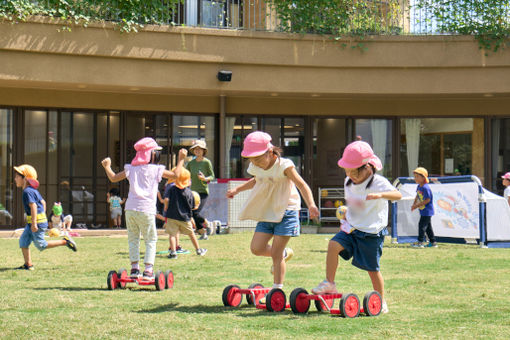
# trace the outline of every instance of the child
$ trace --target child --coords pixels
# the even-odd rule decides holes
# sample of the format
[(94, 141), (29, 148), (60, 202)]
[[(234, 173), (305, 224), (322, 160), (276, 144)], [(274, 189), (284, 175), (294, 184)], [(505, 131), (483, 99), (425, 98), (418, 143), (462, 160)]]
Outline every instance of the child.
[[(169, 203), (169, 198), (163, 198), (168, 196), (170, 188), (175, 185), (175, 181), (171, 180), (167, 180), (164, 189), (163, 197), (161, 197), (162, 205), (162, 209), (163, 211), (160, 220), (162, 219), (164, 228), (167, 220), (165, 216), (168, 209)], [(180, 234), (178, 231), (175, 236), (176, 244), (176, 250), (177, 254), (188, 254), (189, 250), (182, 248), (179, 242), (180, 238)], [(170, 256), (171, 250), (171, 239), (169, 236), (169, 243), (168, 254), (169, 252), (168, 258), (174, 258)], [(160, 195), (158, 191), (158, 200)], [(174, 171), (175, 167), (171, 170)], [(193, 218), (192, 221), (193, 223)]]
[(46, 203), (37, 189), (39, 185), (37, 178), (37, 172), (33, 167), (27, 164), (13, 167), (15, 172), (14, 178), (16, 187), (23, 189), (22, 199), (27, 219), (27, 223), (19, 240), (19, 244), (24, 258), (24, 264), (16, 269), (30, 270), (34, 269), (31, 259), (29, 245), (33, 242), (36, 247), (41, 251), (47, 249), (65, 245), (75, 252), (77, 251), (76, 243), (67, 235), (61, 240), (45, 241), (44, 236), (45, 232), (48, 227), (48, 221), (45, 213), (46, 207)]
[(504, 197), (510, 206), (510, 172), (507, 172), (506, 174), (502, 176), (503, 181), (503, 185), (506, 187), (504, 191)]
[(194, 232), (191, 220), (192, 218), (192, 210), (198, 208), (193, 195), (190, 189), (190, 172), (186, 169), (182, 169), (174, 184), (176, 185), (168, 184), (168, 190), (165, 190), (165, 215), (167, 219), (164, 227), (169, 235), (170, 243), (170, 253), (168, 257), (175, 260), (177, 256), (176, 248), (177, 244), (176, 236), (180, 233), (187, 234), (190, 238), (192, 243), (196, 250), (197, 255), (202, 256), (206, 255), (207, 249), (199, 248), (199, 244)]
[(346, 261), (353, 257), (352, 264), (360, 269), (368, 271), (374, 290), (378, 291), (383, 299), (382, 310), (385, 314), (388, 310), (384, 297), (384, 281), (380, 271), (380, 259), (382, 252), (384, 238), (388, 233), (386, 229), (388, 221), (388, 205), (387, 200), (399, 200), (402, 196), (400, 192), (394, 188), (386, 178), (375, 173), (383, 168), (381, 161), (374, 153), (370, 145), (362, 141), (354, 141), (346, 147), (342, 157), (338, 162), (338, 166), (345, 169), (346, 177), (344, 186), (346, 203), (348, 208), (340, 231), (329, 242), (326, 263), (326, 279), (311, 291), (315, 294), (336, 293), (335, 277), (338, 264), (338, 254)]
[(111, 158), (106, 158), (101, 162), (108, 177), (111, 182), (117, 182), (127, 178), (130, 186), (125, 208), (126, 212), (126, 225), (128, 233), (129, 253), (131, 264), (130, 276), (140, 276), (139, 262), (140, 234), (144, 237), (146, 248), (144, 260), (145, 268), (143, 275), (144, 279), (153, 277), (153, 267), (156, 253), (157, 233), (155, 224), (156, 204), (158, 185), (162, 178), (175, 178), (182, 169), (184, 160), (188, 150), (180, 149), (178, 163), (175, 172), (165, 170), (164, 165), (159, 165), (161, 147), (151, 137), (145, 137), (136, 142), (134, 146), (136, 154), (131, 163), (124, 166), (124, 170), (116, 174), (111, 168)]
[(418, 242), (413, 243), (412, 246), (418, 248), (424, 248), (425, 244), (425, 233), (429, 239), (428, 247), (433, 247), (437, 248), (437, 244), (431, 223), (431, 219), (434, 214), (433, 195), (428, 183), (429, 183), (428, 176), (428, 171), (422, 167), (418, 167), (413, 172), (415, 182), (418, 184), (417, 189), (417, 195), (411, 208), (411, 212), (418, 208), (420, 213)]
[[(301, 200), (296, 187), (299, 189), (309, 209), (311, 219), (316, 218), (319, 213), (309, 187), (297, 172), (292, 161), (280, 156), (281, 149), (271, 144), (271, 136), (264, 132), (256, 131), (249, 134), (245, 139), (241, 155), (249, 160), (250, 164), (247, 170), (249, 174), (255, 176), (245, 183), (228, 191), (226, 197), (231, 198), (244, 190), (254, 189), (242, 208), (240, 219), (248, 219), (258, 221), (250, 246), (253, 255), (272, 257), (273, 265), (271, 269), (274, 280), (273, 288), (282, 288), (286, 269), (286, 263), (293, 255), (292, 249), (286, 247), (291, 237), (299, 236), (300, 225), (299, 218), (299, 211), (301, 207)], [(268, 243), (273, 238), (272, 246)]]
[(72, 215), (66, 215), (64, 218), (61, 202), (54, 202), (49, 218), (49, 229), (56, 228), (60, 230), (64, 235), (71, 231), (71, 227), (73, 219)]
[(211, 162), (208, 158), (204, 157), (207, 155), (207, 146), (205, 141), (201, 140), (196, 140), (190, 148), (190, 150), (195, 156), (185, 167), (191, 172), (191, 190), (200, 194), (200, 205), (197, 210), (193, 210), (193, 218), (196, 223), (197, 232), (201, 235), (200, 240), (207, 240), (210, 233), (208, 222), (201, 212), (207, 200), (209, 193), (209, 189), (208, 185), (214, 178), (214, 174)]
[(114, 223), (115, 228), (121, 228), (122, 213), (122, 209), (121, 205), (124, 204), (125, 200), (120, 198), (120, 192), (118, 188), (111, 188), (109, 192), (107, 194), (107, 202), (109, 203), (111, 218), (114, 222)]

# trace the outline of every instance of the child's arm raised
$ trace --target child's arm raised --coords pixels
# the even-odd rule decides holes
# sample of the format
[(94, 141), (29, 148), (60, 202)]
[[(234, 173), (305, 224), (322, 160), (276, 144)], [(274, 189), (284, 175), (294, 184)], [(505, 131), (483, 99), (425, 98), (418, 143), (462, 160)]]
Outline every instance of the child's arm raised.
[(293, 166), (285, 169), (284, 173), (289, 179), (293, 181), (296, 186), (299, 190), (308, 207), (309, 211), (309, 216), (312, 220), (319, 216), (319, 211), (316, 205), (311, 191), (308, 185), (299, 174)]
[(402, 198), (402, 194), (397, 190), (385, 192), (377, 193), (370, 193), (366, 196), (366, 200), (384, 199), (394, 201), (399, 200)]
[(162, 177), (168, 179), (175, 180), (179, 175), (183, 167), (185, 158), (187, 157), (187, 150), (183, 148), (179, 150), (178, 162), (175, 171), (168, 170), (164, 170)]
[(107, 158), (103, 159), (101, 163), (103, 167), (105, 170), (107, 176), (111, 182), (118, 182), (126, 178), (126, 176), (125, 171), (122, 171), (116, 174), (115, 174), (111, 168), (111, 160), (108, 156)]
[(255, 186), (256, 182), (256, 180), (254, 176), (253, 178), (252, 178), (246, 182), (232, 189), (227, 191), (226, 197), (228, 198), (232, 198), (239, 193), (243, 191), (249, 190), (251, 189)]

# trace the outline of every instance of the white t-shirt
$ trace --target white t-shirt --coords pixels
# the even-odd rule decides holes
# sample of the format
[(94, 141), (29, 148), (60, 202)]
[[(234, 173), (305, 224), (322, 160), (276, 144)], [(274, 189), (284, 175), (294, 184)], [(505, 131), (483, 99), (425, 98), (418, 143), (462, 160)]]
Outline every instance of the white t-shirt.
[(283, 172), (288, 168), (295, 167), (294, 163), (289, 159), (279, 157), (271, 168), (265, 170), (251, 163), (246, 172), (255, 177), (256, 183), (242, 209), (240, 217), (241, 220), (249, 219), (257, 221), (274, 222), (276, 223), (281, 221), (286, 210), (301, 210), (301, 199), (298, 191), (294, 183)]
[(150, 164), (134, 166), (130, 164), (126, 164), (124, 168), (126, 176), (130, 184), (128, 196), (125, 207), (125, 210), (132, 210), (156, 215), (156, 204), (158, 188), (158, 184), (162, 179), (163, 172), (166, 168), (162, 165)]
[(510, 186), (509, 186), (505, 188), (504, 193), (504, 197), (507, 202), (507, 204), (510, 196)]
[(346, 179), (344, 187), (346, 200), (348, 209), (346, 215), (346, 220), (351, 226), (363, 232), (376, 234), (387, 226), (388, 222), (388, 203), (386, 199), (366, 200), (366, 196), (370, 193), (379, 193), (397, 190), (385, 177), (375, 174), (372, 182), (368, 188), (366, 188), (371, 177), (359, 184), (352, 183), (347, 186), (348, 176)]

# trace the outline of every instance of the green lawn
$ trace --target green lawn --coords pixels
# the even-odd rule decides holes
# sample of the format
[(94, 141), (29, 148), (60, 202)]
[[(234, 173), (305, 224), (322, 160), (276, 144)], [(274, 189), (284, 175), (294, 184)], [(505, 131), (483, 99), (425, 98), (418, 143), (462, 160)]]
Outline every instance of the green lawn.
[[(224, 339), (276, 339), (389, 338), (510, 338), (510, 249), (481, 249), (476, 246), (440, 244), (438, 249), (413, 249), (403, 245), (386, 244), (382, 261), (382, 272), (385, 278), (387, 300), (390, 312), (382, 316), (351, 319), (317, 313), (313, 304), (308, 315), (295, 315), (290, 311), (271, 313), (247, 306), (244, 298), (241, 307), (235, 309), (223, 307), (221, 296), (225, 286), (236, 283), (244, 288), (255, 281), (269, 287), (272, 283), (269, 258), (254, 257), (248, 249), (252, 233), (229, 235), (216, 235), (200, 244), (210, 250), (204, 258), (193, 254), (179, 256), (178, 260), (170, 260), (160, 254), (156, 261), (156, 269), (171, 269), (175, 276), (175, 288), (159, 292), (152, 286), (142, 287), (131, 284), (126, 290), (107, 291), (106, 277), (109, 271), (129, 267), (127, 238), (76, 238), (79, 250), (76, 254), (64, 247), (39, 252), (31, 246), (35, 271), (11, 270), (24, 262), (16, 239), (0, 239), (0, 279), (2, 290), (0, 297), (0, 330), (2, 338), (43, 338), (108, 339), (115, 338)], [(330, 235), (304, 235), (290, 241), (296, 256), (289, 262), (284, 291), (288, 298), (295, 287), (302, 287), (309, 290), (323, 279), (327, 244)], [(340, 291), (357, 293), (361, 299), (372, 287), (366, 273), (341, 260), (337, 276), (337, 285)], [(167, 249), (168, 241), (165, 236), (158, 243), (158, 250)], [(183, 237), (182, 245), (189, 249), (192, 245), (187, 237)]]

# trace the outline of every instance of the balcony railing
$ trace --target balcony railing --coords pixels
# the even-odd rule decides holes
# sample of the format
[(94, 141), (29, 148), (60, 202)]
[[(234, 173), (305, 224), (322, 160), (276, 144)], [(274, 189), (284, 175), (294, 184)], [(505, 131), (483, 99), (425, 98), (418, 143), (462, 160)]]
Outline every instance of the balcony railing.
[[(25, 10), (16, 7), (30, 3), (31, 14), (38, 14), (69, 18), (71, 13), (74, 19), (82, 17), (90, 21), (100, 20), (118, 22), (126, 21), (126, 13), (131, 24), (155, 24), (226, 29), (296, 32), (301, 33), (326, 33), (340, 34), (361, 32), (365, 34), (411, 34), (415, 35), (432, 34), (471, 34), (463, 31), (463, 26), (468, 22), (475, 23), (483, 27), (495, 22), (510, 29), (510, 0), (458, 0), (454, 1), (428, 0), (341, 0), (337, 8), (324, 7), (327, 1), (316, 1), (297, 0), (293, 1), (259, 0), (136, 0), (132, 1), (110, 0), (52, 0), (12, 1), (0, 0), (0, 17), (7, 12)], [(450, 21), (459, 19), (459, 25), (452, 25)]]

